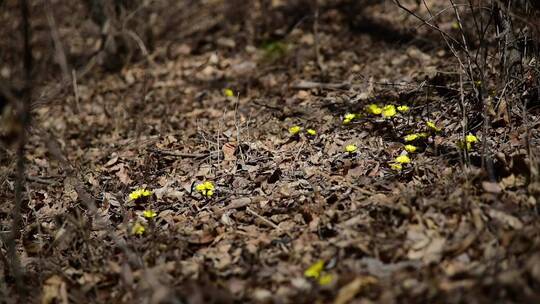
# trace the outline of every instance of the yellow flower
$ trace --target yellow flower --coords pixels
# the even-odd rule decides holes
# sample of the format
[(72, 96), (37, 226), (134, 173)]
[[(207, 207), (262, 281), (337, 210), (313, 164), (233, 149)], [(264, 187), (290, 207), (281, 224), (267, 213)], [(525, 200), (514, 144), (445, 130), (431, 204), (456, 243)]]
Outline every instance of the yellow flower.
[(202, 183), (197, 185), (196, 185), (195, 189), (203, 195), (206, 196), (210, 197), (211, 196), (214, 194), (215, 187), (213, 183), (209, 181), (206, 181)]
[(152, 195), (152, 192), (148, 190), (140, 188), (139, 188), (129, 194), (129, 196), (130, 200), (134, 201), (139, 199), (142, 198), (147, 197)]
[(324, 272), (324, 268), (325, 264), (324, 260), (318, 260), (318, 261), (314, 263), (310, 266), (308, 268), (304, 273), (304, 276), (308, 278), (316, 279), (319, 284), (319, 285), (323, 286), (331, 284), (335, 277), (331, 274), (327, 273)]
[(347, 124), (349, 123), (357, 117), (357, 115), (353, 113), (348, 113), (346, 114), (345, 115), (343, 120), (343, 124)]
[(419, 137), (417, 133), (413, 133), (413, 134), (406, 135), (404, 138), (404, 141), (408, 142), (417, 140)]
[(321, 274), (318, 280), (318, 282), (321, 286), (325, 286), (331, 284), (334, 279), (334, 277), (332, 274), (324, 273), (322, 274)]
[(357, 146), (353, 144), (350, 144), (345, 147), (345, 151), (349, 153), (353, 153), (357, 151)]
[(148, 219), (151, 219), (157, 216), (157, 213), (155, 211), (151, 210), (146, 210), (142, 212), (143, 217), (144, 217)]
[(465, 144), (461, 141), (458, 142), (458, 147), (462, 149), (465, 147), (466, 147), (467, 151), (471, 150), (474, 143), (478, 142), (478, 138), (474, 135), (469, 133), (469, 134), (465, 136)]
[(469, 133), (470, 134), (466, 135), (465, 139), (467, 143), (474, 143), (478, 142), (478, 138), (474, 135)]
[(347, 113), (346, 115), (345, 113), (344, 119), (352, 120), (356, 118), (356, 114), (352, 113)]
[(389, 164), (390, 168), (396, 171), (401, 171), (403, 168), (403, 164), (407, 164), (411, 162), (411, 160), (407, 155), (403, 154), (394, 159), (394, 161)]
[(312, 129), (307, 129), (306, 131), (308, 135), (313, 136), (317, 135), (317, 134), (316, 130)]
[(304, 276), (308, 278), (314, 278), (316, 279), (320, 277), (322, 272), (324, 269), (324, 260), (320, 260), (308, 267), (308, 269), (304, 271)]
[(233, 90), (232, 90), (228, 88), (227, 88), (223, 90), (224, 95), (227, 97), (233, 97), (234, 95), (234, 94)]
[(442, 129), (436, 126), (436, 124), (432, 121), (427, 121), (426, 123), (427, 127), (428, 127), (434, 131), (436, 132), (440, 132)]
[(399, 112), (404, 113), (409, 111), (410, 109), (410, 107), (405, 105), (400, 105), (402, 106), (398, 106), (397, 109)]
[(395, 160), (396, 163), (405, 164), (410, 163), (411, 161), (409, 157), (407, 155), (403, 154), (403, 155), (398, 156)]
[(296, 125), (291, 127), (290, 126), (289, 130), (288, 130), (291, 135), (296, 135), (300, 132), (302, 128), (299, 126)]
[(402, 169), (402, 165), (398, 163), (391, 163), (390, 166), (390, 168), (396, 171), (401, 171)]
[(416, 152), (418, 148), (417, 147), (413, 145), (408, 144), (404, 146), (404, 147), (407, 152), (412, 153)]
[(132, 226), (131, 233), (136, 235), (140, 235), (144, 234), (145, 230), (146, 230), (144, 226), (138, 222), (137, 222)]
[(378, 115), (382, 113), (383, 109), (378, 106), (379, 105), (373, 104), (371, 104), (367, 106), (366, 109), (367, 112), (376, 115)]
[(396, 115), (396, 109), (394, 105), (385, 105), (382, 111), (382, 116), (385, 117), (392, 117)]
[(424, 132), (419, 132), (421, 133), (413, 133), (405, 136), (404, 139), (405, 142), (415, 141), (415, 140), (424, 138), (428, 137), (428, 133)]

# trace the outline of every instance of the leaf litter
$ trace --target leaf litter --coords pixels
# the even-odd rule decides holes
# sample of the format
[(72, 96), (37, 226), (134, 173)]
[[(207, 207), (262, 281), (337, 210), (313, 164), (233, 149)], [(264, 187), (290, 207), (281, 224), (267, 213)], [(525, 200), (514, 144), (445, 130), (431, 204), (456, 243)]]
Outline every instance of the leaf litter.
[[(540, 231), (537, 208), (540, 189), (525, 142), (523, 126), (517, 125), (507, 111), (494, 118), (502, 127), (471, 133), (459, 129), (461, 111), (452, 97), (384, 85), (380, 83), (419, 83), (434, 72), (430, 67), (447, 68), (452, 60), (414, 46), (397, 46), (364, 34), (354, 35), (340, 21), (344, 16), (340, 9), (330, 9), (322, 14), (320, 42), (330, 78), (345, 85), (317, 85), (318, 74), (309, 37), (311, 28), (298, 26), (287, 40), (237, 47), (242, 39), (225, 27), (202, 33), (206, 39), (157, 46), (155, 65), (142, 62), (125, 67), (120, 74), (109, 74), (98, 71), (81, 80), (79, 114), (70, 106), (73, 97), (67, 93), (59, 97), (68, 102), (51, 104), (36, 111), (37, 128), (31, 131), (28, 160), (29, 183), (20, 252), (36, 297), (43, 303), (67, 303), (68, 299), (86, 302), (139, 302), (234, 303), (479, 302), (494, 300), (522, 302), (539, 298)], [(483, 138), (494, 152), (495, 179), (480, 171)], [(4, 198), (12, 198), (12, 175), (4, 174), (7, 188), (3, 190)], [(45, 130), (58, 142), (58, 148), (50, 148)], [(540, 120), (538, 112), (531, 111), (529, 121)], [(166, 48), (183, 55), (168, 58)], [(470, 157), (467, 166), (460, 161), (463, 152)], [(272, 13), (285, 19), (278, 4)], [(529, 140), (537, 143), (540, 136), (536, 130)], [(367, 81), (358, 77), (359, 70), (371, 77)], [(212, 13), (221, 6), (199, 8)], [(346, 85), (350, 82), (359, 83), (358, 89)], [(13, 169), (3, 164), (2, 173)], [(540, 145), (531, 145), (537, 155)], [(2, 228), (10, 223), (2, 217)], [(9, 210), (7, 200), (1, 209)]]

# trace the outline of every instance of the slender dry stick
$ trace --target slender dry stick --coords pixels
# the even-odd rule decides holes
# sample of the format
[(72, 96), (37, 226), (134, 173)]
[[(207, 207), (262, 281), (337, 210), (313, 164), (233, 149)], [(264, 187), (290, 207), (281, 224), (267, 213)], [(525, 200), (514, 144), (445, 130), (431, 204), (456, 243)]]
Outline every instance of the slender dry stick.
[[(486, 165), (487, 143), (487, 135), (489, 120), (487, 111), (488, 107), (487, 100), (483, 97), (482, 92), (482, 88), (478, 89), (478, 87), (482, 87), (485, 85), (481, 82), (480, 84), (475, 83), (474, 78), (473, 65), (471, 61), (471, 57), (467, 55), (467, 65), (469, 77), (473, 84), (472, 87), (475, 93), (478, 102), (482, 102), (483, 108), (483, 117), (484, 115), (483, 128), (482, 146), (481, 157), (481, 168), (484, 170), (489, 171)], [(464, 47), (465, 52), (469, 55), (468, 43), (466, 39), (460, 15), (454, 0), (450, 0), (451, 3), (454, 9), (454, 13), (459, 27)]]
[(461, 72), (459, 76), (460, 82), (460, 105), (462, 112), (462, 120), (461, 125), (462, 123), (461, 130), (462, 132), (461, 137), (461, 141), (463, 144), (463, 153), (464, 154), (460, 153), (460, 160), (462, 160), (462, 166), (464, 167), (469, 164), (469, 159), (466, 142), (466, 131), (468, 127), (468, 120), (465, 102), (464, 98), (463, 79)]
[(260, 215), (259, 214), (248, 207), (246, 209), (247, 213), (248, 212), (255, 216), (261, 220), (269, 226), (277, 230), (281, 231), (281, 229), (278, 225), (271, 221)]
[(72, 71), (72, 80), (74, 95), (74, 111), (77, 115), (78, 114), (81, 112), (80, 105), (80, 99), (77, 81), (77, 76), (76, 71), (74, 68)]
[(52, 5), (49, 0), (44, 3), (46, 3), (46, 15), (50, 30), (51, 36), (53, 41), (57, 59), (61, 68), (65, 80), (68, 80), (70, 77), (68, 62), (60, 37), (55, 19), (53, 15), (52, 9)]
[[(234, 110), (234, 121), (236, 132), (236, 142), (238, 150), (239, 155), (242, 160), (243, 163), (245, 163), (246, 158), (243, 151), (242, 147), (241, 136), (241, 127), (239, 121), (240, 121), (239, 106), (239, 95), (240, 93), (238, 92), (235, 99)], [(237, 159), (236, 162), (238, 161)]]
[(156, 64), (144, 43), (142, 39), (134, 31), (130, 30), (124, 30), (125, 34), (129, 37), (133, 39), (137, 44), (142, 53), (151, 65), (156, 66)]
[[(450, 41), (462, 47), (463, 47), (461, 43), (457, 40), (442, 30), (435, 24), (433, 24), (423, 18), (403, 5), (399, 0), (394, 0), (394, 1), (398, 6), (400, 8), (416, 18), (429, 27), (437, 31), (444, 37)], [(427, 8), (427, 6), (424, 0), (424, 4)]]
[(22, 192), (24, 187), (25, 179), (24, 149), (27, 139), (26, 131), (30, 123), (30, 113), (32, 89), (32, 51), (30, 43), (31, 38), (29, 18), (30, 19), (29, 5), (26, 0), (20, 0), (20, 8), (22, 25), (23, 47), (24, 87), (22, 102), (22, 108), (20, 114), (20, 120), (22, 127), (19, 135), (19, 139), (17, 151), (17, 162), (15, 188), (15, 198), (11, 231), (8, 241), (8, 255), (11, 265), (10, 269), (15, 280), (16, 288), (22, 302), (26, 296), (26, 289), (23, 282), (23, 272), (16, 251), (16, 239), (20, 238), (21, 218)]
[(452, 7), (453, 7), (455, 16), (459, 27), (462, 40), (463, 46), (467, 61), (467, 69), (465, 70), (469, 76), (469, 80), (473, 83), (473, 87), (477, 101), (481, 101), (482, 97), (479, 92), (475, 83), (474, 76), (473, 66), (467, 40), (466, 39), (461, 18), (456, 4), (455, 4), (454, 0), (450, 0)]
[(323, 76), (325, 76), (326, 70), (323, 60), (323, 59), (320, 53), (319, 27), (319, 2), (320, 1), (316, 0), (315, 3), (314, 24), (313, 22), (314, 42), (314, 46), (317, 65), (319, 69)]
[[(410, 14), (414, 16), (425, 24), (437, 30), (441, 35), (441, 36), (454, 56), (458, 61), (461, 68), (465, 71), (467, 71), (457, 50), (456, 50), (451, 42), (453, 42), (463, 48), (460, 42), (455, 39), (445, 32), (441, 30), (436, 23), (432, 24), (426, 21), (421, 17), (417, 15), (413, 12), (409, 10), (405, 7), (397, 0), (395, 0), (398, 6)], [(430, 9), (425, 0), (422, 1), (431, 18), (433, 18), (433, 14), (432, 14)]]
[[(534, 182), (538, 181), (539, 177), (539, 171), (537, 159), (533, 146), (531, 143), (531, 136), (532, 138), (530, 123), (527, 111), (528, 102), (525, 99), (523, 106), (522, 114), (523, 116), (522, 121), (526, 128), (526, 137), (525, 135), (526, 144), (529, 160), (529, 169), (531, 177), (530, 178), (531, 181)], [(527, 49), (528, 45), (527, 43), (528, 39), (524, 38), (525, 44), (523, 53), (523, 57), (527, 59)], [(530, 14), (529, 7), (526, 7), (526, 15)]]

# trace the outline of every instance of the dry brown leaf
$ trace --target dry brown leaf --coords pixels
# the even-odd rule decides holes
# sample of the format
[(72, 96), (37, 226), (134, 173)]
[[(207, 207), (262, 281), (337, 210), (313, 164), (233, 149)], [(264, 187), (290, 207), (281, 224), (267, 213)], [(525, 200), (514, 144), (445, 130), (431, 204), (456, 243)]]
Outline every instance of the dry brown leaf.
[(199, 231), (189, 236), (188, 241), (190, 244), (201, 245), (205, 245), (210, 243), (214, 241), (215, 237), (214, 235), (207, 231)]
[(521, 175), (516, 176), (513, 174), (510, 175), (502, 179), (499, 183), (500, 186), (503, 190), (516, 188), (517, 187), (521, 187), (525, 185), (526, 183), (525, 177)]
[(236, 146), (235, 142), (227, 142), (229, 143), (225, 143), (222, 147), (222, 151), (224, 156), (224, 160), (227, 161), (232, 161), (236, 160), (235, 152), (236, 150)]
[(111, 156), (111, 157), (108, 162), (104, 164), (104, 167), (110, 167), (116, 164), (119, 158), (117, 153), (113, 153)]
[(482, 184), (483, 190), (489, 193), (491, 193), (498, 194), (502, 192), (502, 188), (497, 183), (493, 182), (483, 181)]
[(376, 284), (379, 281), (375, 277), (369, 276), (361, 276), (363, 277), (358, 277), (340, 289), (337, 296), (334, 301), (334, 304), (347, 304), (359, 294), (365, 288), (370, 285)]
[(160, 188), (154, 190), (153, 193), (155, 194), (156, 198), (160, 200), (164, 198), (170, 198), (175, 200), (179, 200), (184, 196), (184, 192), (178, 190), (168, 185), (167, 185)]
[(41, 304), (49, 304), (56, 303), (69, 304), (68, 300), (66, 284), (61, 277), (57, 275), (54, 275), (45, 280), (42, 290)]
[(501, 211), (491, 208), (488, 211), (488, 215), (492, 218), (493, 218), (507, 225), (511, 228), (516, 229), (518, 230), (523, 228), (523, 223), (516, 217)]
[(437, 236), (435, 231), (427, 230), (419, 225), (411, 225), (407, 233), (407, 240), (410, 244), (410, 248), (407, 254), (407, 258), (414, 260), (421, 259), (426, 264), (440, 261), (445, 247), (446, 241), (444, 238)]

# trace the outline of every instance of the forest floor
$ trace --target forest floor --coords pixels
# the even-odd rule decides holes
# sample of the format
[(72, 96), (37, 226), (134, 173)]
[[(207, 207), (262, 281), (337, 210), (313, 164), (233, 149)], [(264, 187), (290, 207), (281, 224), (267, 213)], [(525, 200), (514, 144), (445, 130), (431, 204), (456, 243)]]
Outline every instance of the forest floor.
[[(523, 108), (517, 99), (500, 99), (485, 113), (474, 101), (473, 88), (439, 34), (419, 25), (418, 21), (391, 3), (374, 4), (352, 14), (345, 5), (321, 6), (315, 34), (310, 10), (277, 1), (268, 10), (236, 11), (218, 1), (201, 2), (175, 1), (171, 7), (156, 5), (158, 27), (181, 19), (174, 30), (157, 37), (151, 53), (113, 73), (94, 67), (74, 84), (61, 82), (61, 72), (42, 77), (36, 88), (37, 101), (26, 155), (28, 176), (23, 203), (23, 231), (17, 245), (32, 301), (44, 303), (430, 303), (540, 302), (540, 240), (538, 164), (533, 157), (540, 155), (539, 106)], [(5, 149), (1, 165), (0, 223), (4, 234), (10, 230), (16, 150)], [(67, 53), (84, 52), (87, 38), (72, 16), (59, 22)], [(5, 276), (0, 295), (7, 302), (16, 302), (12, 276)], [(457, 35), (452, 18), (441, 16), (440, 27)], [(484, 86), (494, 90), (496, 72), (491, 68)], [(152, 195), (134, 199), (131, 192), (146, 188)], [(469, 149), (460, 144), (467, 134), (470, 140)], [(437, 12), (446, 1), (433, 1)], [(416, 12), (427, 14), (421, 6)]]

